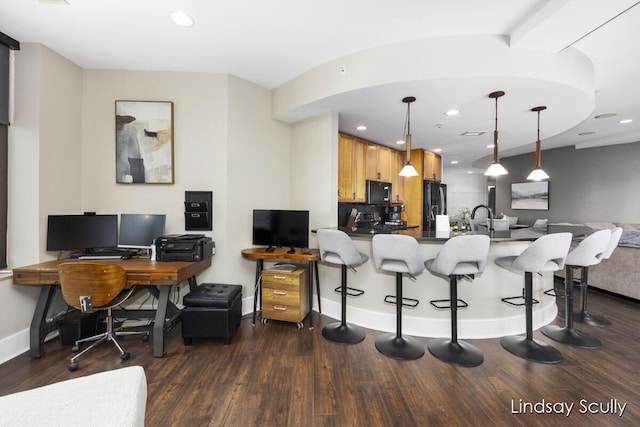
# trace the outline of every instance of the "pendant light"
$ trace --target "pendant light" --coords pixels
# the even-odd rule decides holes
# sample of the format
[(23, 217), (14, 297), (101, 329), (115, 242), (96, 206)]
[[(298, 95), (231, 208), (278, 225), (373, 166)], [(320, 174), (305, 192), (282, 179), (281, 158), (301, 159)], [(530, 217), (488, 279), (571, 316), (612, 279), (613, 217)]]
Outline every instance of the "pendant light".
[(498, 122), (498, 98), (502, 97), (506, 93), (502, 91), (497, 91), (489, 94), (489, 98), (495, 99), (495, 120), (493, 156), (493, 162), (485, 172), (484, 175), (489, 176), (499, 176), (508, 174), (507, 170), (499, 163), (498, 152), (498, 132), (497, 128)]
[(408, 177), (417, 176), (418, 174), (416, 170), (412, 164), (410, 160), (411, 154), (411, 143), (410, 120), (410, 104), (417, 100), (414, 96), (410, 96), (402, 99), (402, 102), (407, 104), (407, 118), (406, 123), (407, 127), (406, 142), (406, 161), (405, 165), (399, 173), (399, 176)]
[(537, 123), (538, 121), (537, 130), (537, 135), (535, 157), (535, 168), (526, 179), (534, 181), (539, 181), (544, 180), (549, 178), (548, 174), (541, 168), (541, 151), (540, 128), (540, 112), (546, 109), (546, 106), (539, 106), (531, 109), (532, 112), (537, 112)]

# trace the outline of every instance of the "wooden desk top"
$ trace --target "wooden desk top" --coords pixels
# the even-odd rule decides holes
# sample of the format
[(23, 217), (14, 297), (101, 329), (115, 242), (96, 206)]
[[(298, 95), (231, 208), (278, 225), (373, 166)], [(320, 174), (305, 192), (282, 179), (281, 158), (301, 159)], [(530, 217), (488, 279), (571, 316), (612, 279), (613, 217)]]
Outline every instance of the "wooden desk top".
[(152, 261), (148, 259), (138, 259), (134, 258), (125, 260), (119, 259), (81, 260), (68, 259), (54, 260), (32, 265), (13, 269), (13, 283), (19, 285), (44, 285), (59, 284), (58, 267), (61, 263), (81, 261), (119, 265), (127, 271), (128, 283), (132, 285), (153, 286), (162, 286), (179, 284), (207, 269), (212, 263), (211, 257), (207, 257), (205, 260), (197, 262), (184, 262), (180, 261), (164, 262)]
[(290, 250), (287, 248), (277, 248), (271, 252), (266, 252), (266, 247), (255, 247), (242, 250), (242, 256), (247, 259), (285, 259), (307, 261), (320, 261), (321, 259), (319, 249), (311, 249), (307, 248), (301, 249), (297, 248), (294, 253), (286, 253)]

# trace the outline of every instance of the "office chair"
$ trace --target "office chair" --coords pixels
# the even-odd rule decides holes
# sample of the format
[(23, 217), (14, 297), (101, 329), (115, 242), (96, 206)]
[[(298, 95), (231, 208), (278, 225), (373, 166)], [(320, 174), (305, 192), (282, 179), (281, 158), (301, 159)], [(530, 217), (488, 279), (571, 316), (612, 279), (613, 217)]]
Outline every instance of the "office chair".
[(77, 340), (73, 348), (74, 353), (79, 351), (79, 345), (84, 342), (94, 341), (91, 345), (70, 359), (69, 370), (74, 371), (80, 368), (77, 359), (89, 350), (95, 347), (104, 341), (112, 341), (120, 352), (120, 358), (127, 361), (130, 357), (130, 353), (124, 351), (117, 339), (119, 335), (143, 335), (143, 340), (148, 340), (149, 331), (134, 331), (126, 332), (114, 330), (112, 308), (121, 305), (133, 294), (135, 287), (125, 289), (127, 282), (127, 272), (118, 265), (76, 261), (60, 264), (58, 271), (60, 284), (63, 296), (67, 304), (85, 313), (97, 310), (106, 310), (107, 314), (106, 321), (106, 332), (87, 338)]

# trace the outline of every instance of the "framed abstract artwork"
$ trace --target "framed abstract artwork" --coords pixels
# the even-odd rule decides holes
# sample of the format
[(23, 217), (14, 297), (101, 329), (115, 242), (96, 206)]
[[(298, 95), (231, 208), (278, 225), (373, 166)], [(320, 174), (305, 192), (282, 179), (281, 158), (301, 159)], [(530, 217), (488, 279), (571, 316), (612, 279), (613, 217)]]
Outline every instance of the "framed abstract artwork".
[(549, 210), (549, 181), (541, 181), (539, 182), (513, 183), (511, 185), (511, 209), (542, 210)]
[(174, 184), (173, 102), (153, 101), (119, 101), (115, 102), (116, 148), (116, 183)]

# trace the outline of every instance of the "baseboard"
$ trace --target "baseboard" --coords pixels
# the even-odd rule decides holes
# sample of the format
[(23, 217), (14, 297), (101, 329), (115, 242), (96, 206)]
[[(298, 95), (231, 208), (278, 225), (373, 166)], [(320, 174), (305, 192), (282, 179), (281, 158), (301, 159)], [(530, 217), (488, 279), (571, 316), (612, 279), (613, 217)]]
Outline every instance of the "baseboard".
[(30, 346), (29, 333), (29, 328), (4, 338), (0, 340), (0, 365), (12, 359), (19, 355), (28, 351)]

